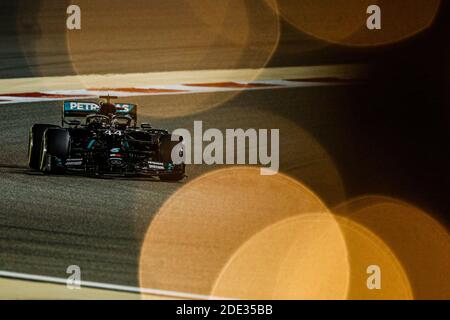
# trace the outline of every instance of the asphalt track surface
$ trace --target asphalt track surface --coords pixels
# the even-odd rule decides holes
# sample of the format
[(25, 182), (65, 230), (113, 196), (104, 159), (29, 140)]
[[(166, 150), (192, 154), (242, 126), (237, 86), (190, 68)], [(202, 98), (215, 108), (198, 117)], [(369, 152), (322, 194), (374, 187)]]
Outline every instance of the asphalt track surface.
[[(127, 179), (96, 179), (74, 176), (44, 176), (27, 169), (27, 143), (29, 127), (34, 123), (59, 123), (61, 103), (7, 105), (0, 109), (2, 130), (0, 137), (3, 150), (0, 163), (2, 180), (1, 202), (1, 269), (27, 273), (63, 276), (68, 265), (75, 264), (82, 266), (84, 278), (94, 281), (136, 285), (139, 253), (142, 239), (153, 217), (163, 202), (185, 182), (175, 183)], [(202, 114), (164, 120), (141, 116), (141, 121), (149, 121), (156, 126), (170, 129), (181, 128), (192, 129), (193, 121), (202, 119), (205, 127), (226, 128), (231, 121), (237, 128), (281, 128), (281, 170), (292, 176), (301, 176), (329, 199), (330, 203), (339, 203), (343, 196), (337, 186), (328, 185), (329, 164), (321, 150), (316, 150), (309, 135), (300, 135), (306, 147), (311, 146), (313, 150), (303, 149), (294, 143), (299, 142), (298, 137), (288, 138), (289, 130), (295, 135), (299, 135), (297, 128), (281, 117), (271, 114), (270, 109), (275, 105), (290, 109), (314, 109), (314, 99), (321, 99), (321, 89), (306, 89), (311, 100), (304, 106), (303, 98), (298, 89), (284, 89), (245, 93), (217, 108)], [(196, 94), (181, 96), (143, 97), (126, 100), (131, 101), (138, 99), (142, 106), (155, 104), (171, 106), (195, 104), (204, 99), (221, 99), (221, 93), (208, 94)], [(205, 165), (192, 165), (187, 168), (188, 180), (193, 179), (205, 172), (217, 168)], [(329, 89), (331, 95), (342, 96), (347, 89), (343, 87)]]
[[(260, 68), (268, 62), (280, 34), (280, 26), (274, 19), (273, 13), (257, 1), (233, 4), (229, 11), (223, 6), (205, 8), (216, 15), (202, 19), (202, 5), (183, 1), (173, 5), (162, 2), (135, 1), (130, 5), (118, 2), (84, 2), (83, 6), (83, 28), (81, 32), (66, 33), (65, 23), (68, 1), (35, 1), (27, 3), (2, 2), (2, 38), (0, 72), (2, 78), (9, 78), (79, 74), (95, 74), (204, 69)], [(76, 264), (81, 266), (84, 280), (137, 286), (139, 251), (147, 228), (158, 209), (182, 184), (155, 181), (96, 179), (73, 176), (46, 177), (29, 171), (26, 166), (26, 153), (28, 129), (34, 123), (60, 123), (60, 103), (9, 105), (0, 109), (2, 150), (0, 157), (1, 177), (0, 269), (65, 278), (67, 265)], [(298, 94), (303, 90), (290, 89), (260, 92), (249, 92), (233, 98), (236, 94), (219, 93), (164, 97), (143, 97), (134, 99), (152, 115), (151, 108), (164, 108), (196, 110), (205, 105), (219, 106), (203, 113), (168, 119), (148, 118), (155, 126), (171, 129), (192, 127), (194, 120), (203, 120), (205, 126), (219, 128), (282, 128), (285, 121), (290, 131), (297, 128), (282, 115), (277, 115), (278, 123), (274, 123), (272, 110), (282, 108), (286, 114), (306, 108), (315, 114), (314, 99), (323, 100), (321, 90), (312, 89), (312, 101)], [(333, 185), (321, 184), (321, 160), (326, 157), (320, 148), (306, 152), (287, 137), (283, 143), (285, 150), (281, 158), (286, 173), (301, 175), (329, 195), (330, 201), (336, 203), (343, 199), (341, 185), (335, 192)], [(285, 47), (272, 65), (283, 66), (296, 65), (298, 46), (305, 48), (312, 44), (308, 37), (291, 32), (285, 25)], [(190, 166), (187, 171), (190, 180), (213, 168), (206, 166)], [(330, 89), (339, 101), (345, 94), (345, 89)], [(300, 134), (307, 147), (312, 143), (309, 134)], [(248, 12), (252, 21), (248, 21), (239, 12)], [(214, 19), (224, 20), (216, 28)], [(306, 56), (315, 57), (307, 49)], [(327, 108), (336, 109), (331, 103)]]
[[(434, 70), (439, 57), (431, 61), (432, 66), (417, 66), (412, 55), (400, 58), (407, 61), (389, 79), (378, 68), (368, 84), (240, 92), (237, 96), (226, 93), (207, 93), (126, 99), (141, 106), (140, 120), (168, 129), (191, 128), (194, 120), (203, 120), (205, 127), (226, 128), (281, 128), (280, 171), (303, 182), (331, 207), (351, 197), (369, 193), (387, 195), (406, 200), (426, 209), (448, 226), (449, 159), (444, 150), (448, 142), (441, 97), (439, 87), (432, 85), (441, 81), (439, 76), (423, 82), (422, 71)], [(65, 278), (67, 265), (77, 264), (82, 268), (84, 280), (139, 286), (138, 272), (141, 244), (148, 227), (161, 205), (188, 181), (216, 168), (204, 165), (188, 166), (186, 182), (172, 183), (134, 179), (97, 179), (75, 176), (46, 176), (30, 171), (26, 165), (28, 130), (33, 123), (59, 123), (61, 103), (35, 103), (0, 106), (0, 218), (0, 269)], [(344, 54), (349, 48), (333, 48), (323, 51), (303, 50), (317, 45), (310, 39), (284, 26), (279, 46), (271, 60), (266, 60), (271, 49), (272, 38), (258, 39), (257, 43), (262, 44), (260, 59), (252, 59), (252, 46), (236, 46), (224, 51), (228, 39), (216, 39), (211, 43), (197, 43), (197, 47), (184, 48), (178, 32), (160, 41), (145, 42), (162, 48), (137, 47), (121, 42), (127, 35), (117, 33), (106, 39), (94, 33), (86, 39), (67, 39), (60, 26), (61, 15), (53, 13), (68, 6), (62, 2), (50, 7), (42, 1), (35, 2), (35, 9), (44, 8), (39, 16), (26, 14), (35, 11), (11, 6), (14, 14), (4, 19), (20, 20), (3, 38), (1, 69), (1, 78), (116, 72), (162, 71), (194, 69), (261, 67), (267, 62), (274, 66), (297, 65), (299, 61), (314, 64), (364, 60), (364, 51), (350, 58)], [(215, 105), (209, 110), (181, 117), (159, 118), (152, 116), (151, 108), (180, 108), (196, 110), (198, 105)], [(94, 16), (102, 21), (117, 21), (119, 12), (96, 10)], [(422, 109), (430, 110), (428, 121), (435, 126), (424, 124)], [(398, 66), (399, 59), (390, 57), (384, 70), (393, 65)], [(100, 60), (109, 44), (114, 47), (107, 52), (108, 59)], [(92, 47), (76, 46), (77, 42), (92, 43)], [(414, 90), (418, 82), (423, 83), (422, 90)], [(164, 20), (164, 9), (156, 22)], [(141, 52), (153, 54), (144, 57)], [(269, 15), (265, 21), (271, 24)]]
[[(30, 171), (26, 166), (28, 128), (34, 123), (46, 122), (59, 124), (61, 104), (56, 102), (48, 104), (7, 105), (0, 108), (0, 139), (2, 147), (0, 172), (2, 181), (0, 193), (1, 213), (0, 269), (33, 274), (64, 277), (67, 266), (74, 264), (82, 267), (84, 280), (138, 286), (138, 267), (141, 244), (148, 227), (159, 208), (181, 185), (218, 166), (192, 165), (187, 169), (188, 178), (185, 182), (173, 183), (127, 179), (97, 179), (74, 176), (46, 176)], [(280, 171), (301, 181), (319, 195), (323, 201), (331, 207), (340, 203), (348, 197), (367, 193), (388, 195), (415, 201), (428, 198), (406, 180), (415, 178), (402, 174), (400, 165), (392, 160), (391, 154), (379, 161), (386, 147), (382, 140), (372, 142), (372, 151), (366, 149), (366, 137), (355, 137), (351, 130), (343, 130), (341, 126), (349, 121), (354, 110), (354, 86), (299, 88), (244, 92), (219, 106), (203, 113), (176, 118), (160, 119), (149, 116), (141, 116), (141, 121), (149, 121), (156, 126), (171, 129), (180, 127), (191, 128), (194, 120), (202, 119), (205, 127), (227, 128), (231, 122), (236, 128), (280, 128)], [(206, 101), (223, 100), (223, 93), (200, 94), (133, 98), (130, 102), (139, 102), (144, 110), (154, 105), (172, 107), (182, 103), (184, 107)], [(301, 122), (301, 129), (291, 121)], [(360, 164), (355, 168), (355, 158)], [(324, 112), (331, 116), (323, 117)]]

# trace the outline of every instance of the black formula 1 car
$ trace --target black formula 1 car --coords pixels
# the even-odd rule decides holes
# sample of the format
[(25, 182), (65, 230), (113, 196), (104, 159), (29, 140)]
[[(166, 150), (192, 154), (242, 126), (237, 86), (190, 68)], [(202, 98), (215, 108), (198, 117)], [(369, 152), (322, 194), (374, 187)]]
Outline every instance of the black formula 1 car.
[(96, 176), (112, 175), (127, 176), (156, 176), (163, 180), (179, 181), (185, 177), (184, 151), (181, 137), (172, 136), (167, 130), (152, 128), (147, 122), (137, 126), (137, 105), (126, 103), (111, 103), (109, 99), (117, 97), (99, 97), (107, 100), (98, 102), (74, 101), (65, 101), (63, 105), (61, 126), (50, 124), (34, 124), (29, 133), (28, 160), (30, 168), (47, 173), (55, 173), (76, 172)]

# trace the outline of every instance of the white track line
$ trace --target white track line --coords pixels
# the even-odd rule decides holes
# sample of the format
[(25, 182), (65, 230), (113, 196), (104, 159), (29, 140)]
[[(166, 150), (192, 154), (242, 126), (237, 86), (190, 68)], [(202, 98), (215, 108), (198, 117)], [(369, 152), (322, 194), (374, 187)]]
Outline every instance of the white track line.
[[(3, 96), (0, 97), (0, 105), (3, 104), (27, 103), (39, 102), (62, 101), (71, 99), (74, 100), (89, 99), (98, 98), (98, 95), (91, 95), (91, 97), (83, 96), (78, 96), (74, 95), (66, 98), (47, 98), (25, 97)], [(6, 100), (4, 101), (1, 100)]]
[[(111, 290), (119, 291), (142, 294), (146, 294), (176, 298), (184, 299), (207, 300), (229, 300), (230, 298), (221, 297), (190, 293), (181, 292), (166, 290), (147, 288), (143, 288), (121, 285), (112, 284), (88, 281), (81, 281), (81, 287)], [(67, 285), (67, 279), (55, 277), (20, 273), (8, 271), (0, 270), (0, 277), (21, 280), (26, 280), (43, 282), (47, 283), (62, 284)]]
[[(325, 82), (303, 81), (271, 80), (273, 81), (254, 81), (250, 82), (236, 81), (231, 82), (242, 85), (249, 85), (249, 87), (236, 87), (224, 85), (222, 86), (208, 86), (215, 83), (207, 83), (205, 86), (180, 84), (176, 85), (157, 85), (151, 86), (129, 87), (122, 90), (100, 90), (88, 89), (66, 90), (40, 91), (39, 93), (46, 95), (50, 94), (57, 95), (63, 95), (67, 97), (54, 97), (46, 96), (40, 97), (28, 96), (24, 93), (25, 96), (0, 96), (0, 104), (26, 103), (37, 102), (55, 101), (81, 99), (90, 99), (108, 95), (120, 97), (148, 96), (157, 95), (174, 95), (217, 92), (244, 91), (263, 90), (270, 90), (286, 88), (300, 87), (333, 86), (345, 84), (340, 82)], [(151, 90), (148, 92), (134, 92), (135, 89)], [(260, 84), (265, 86), (251, 86)]]
[(58, 76), (4, 79), (0, 79), (0, 94), (4, 94), (11, 93), (11, 89), (15, 92), (34, 92), (44, 90), (48, 91), (55, 90), (76, 90), (82, 88), (95, 88), (100, 86), (109, 87), (136, 87), (158, 85), (175, 85), (183, 83), (205, 83), (235, 81), (240, 81), (251, 82), (255, 80), (292, 79), (308, 79), (329, 77), (343, 79), (357, 79), (364, 76), (366, 68), (362, 65), (321, 65), (317, 66), (280, 67), (272, 68), (250, 69), (206, 70), (175, 71), (163, 72), (131, 73), (126, 74), (82, 75)]
[[(82, 98), (90, 99), (103, 95), (110, 95), (124, 97), (155, 95), (171, 95), (216, 92), (258, 90), (270, 90), (282, 88), (340, 85), (345, 84), (347, 80), (355, 80), (364, 78), (365, 67), (360, 65), (324, 65), (322, 66), (311, 66), (253, 69), (179, 71), (120, 74), (92, 75), (75, 75), (71, 76), (0, 79), (0, 104), (54, 101)], [(42, 94), (41, 98), (35, 94)], [(53, 97), (47, 95), (58, 95)]]

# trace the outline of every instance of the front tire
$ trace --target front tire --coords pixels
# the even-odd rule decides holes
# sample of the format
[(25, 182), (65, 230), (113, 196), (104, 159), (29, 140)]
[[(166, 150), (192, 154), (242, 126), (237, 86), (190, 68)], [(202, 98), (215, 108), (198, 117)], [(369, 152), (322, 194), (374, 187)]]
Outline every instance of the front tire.
[(57, 128), (50, 128), (45, 131), (42, 141), (41, 153), (40, 158), (40, 171), (47, 173), (60, 173), (64, 172), (65, 166), (65, 162), (69, 155), (70, 145), (70, 136), (68, 131), (64, 129)]
[(42, 141), (45, 131), (50, 128), (59, 128), (59, 126), (47, 124), (36, 124), (31, 127), (29, 132), (28, 151), (28, 164), (31, 169), (38, 170), (40, 169), (41, 155), (41, 151)]
[(178, 136), (174, 136), (176, 141), (172, 141), (172, 136), (171, 134), (167, 134), (160, 137), (159, 154), (159, 160), (165, 164), (168, 163), (173, 163), (172, 154), (173, 149), (176, 148), (179, 150), (177, 151), (182, 153), (178, 155), (180, 159), (176, 159), (179, 160), (181, 159), (182, 164), (183, 162), (184, 164), (184, 147), (179, 144), (183, 142), (182, 137)]
[[(159, 177), (161, 181), (178, 181), (182, 180), (185, 176), (184, 150), (184, 147), (179, 144), (183, 141), (181, 137), (177, 136), (174, 137), (178, 137), (173, 142), (171, 133), (160, 137), (159, 158), (161, 162), (165, 165), (169, 164), (178, 172), (164, 174)], [(182, 162), (178, 164), (174, 164), (172, 157), (172, 151), (176, 148), (175, 150), (178, 150), (178, 155), (180, 161), (180, 158)]]

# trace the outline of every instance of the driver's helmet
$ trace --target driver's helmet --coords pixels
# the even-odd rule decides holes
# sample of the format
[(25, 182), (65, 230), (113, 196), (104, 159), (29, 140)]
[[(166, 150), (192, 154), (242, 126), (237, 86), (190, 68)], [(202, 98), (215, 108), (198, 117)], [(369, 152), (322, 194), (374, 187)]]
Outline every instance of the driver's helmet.
[(98, 113), (104, 115), (108, 116), (116, 114), (117, 107), (112, 103), (104, 102), (100, 104), (100, 109)]
[(86, 117), (86, 123), (89, 127), (96, 128), (104, 128), (108, 127), (110, 121), (109, 118), (103, 115), (94, 114)]

